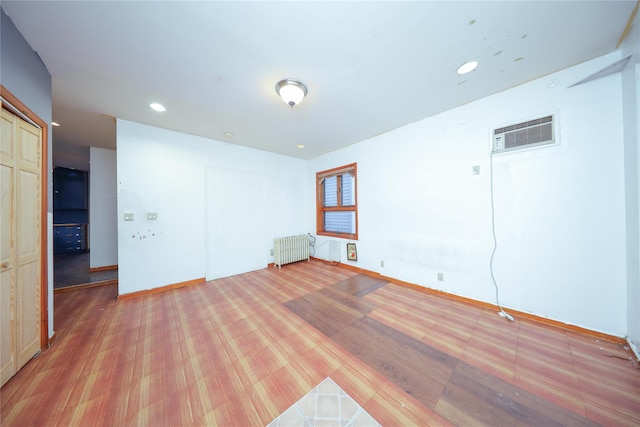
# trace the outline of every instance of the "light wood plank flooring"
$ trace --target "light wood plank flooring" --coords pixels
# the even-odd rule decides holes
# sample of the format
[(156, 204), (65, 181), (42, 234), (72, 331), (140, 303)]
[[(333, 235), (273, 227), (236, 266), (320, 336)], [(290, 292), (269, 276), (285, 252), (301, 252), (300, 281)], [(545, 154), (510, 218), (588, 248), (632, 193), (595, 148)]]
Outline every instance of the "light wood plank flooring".
[(522, 319), (510, 323), (492, 311), (318, 262), (302, 262), (275, 269), (264, 270), (132, 299), (116, 300), (117, 287), (112, 285), (55, 294), (55, 325), (57, 338), (52, 347), (33, 360), (1, 389), (1, 425), (167, 425), (265, 426), (329, 376), (382, 426), (447, 425), (640, 425), (640, 373), (624, 346)]

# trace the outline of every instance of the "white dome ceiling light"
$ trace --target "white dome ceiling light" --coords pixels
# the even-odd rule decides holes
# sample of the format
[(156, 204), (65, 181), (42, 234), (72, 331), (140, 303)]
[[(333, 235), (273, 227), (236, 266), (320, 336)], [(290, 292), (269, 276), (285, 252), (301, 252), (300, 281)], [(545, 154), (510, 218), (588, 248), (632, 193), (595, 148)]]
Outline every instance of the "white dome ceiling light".
[(282, 98), (285, 103), (292, 107), (299, 104), (303, 100), (307, 93), (307, 89), (304, 84), (298, 81), (291, 79), (285, 79), (278, 82), (275, 87), (277, 94)]

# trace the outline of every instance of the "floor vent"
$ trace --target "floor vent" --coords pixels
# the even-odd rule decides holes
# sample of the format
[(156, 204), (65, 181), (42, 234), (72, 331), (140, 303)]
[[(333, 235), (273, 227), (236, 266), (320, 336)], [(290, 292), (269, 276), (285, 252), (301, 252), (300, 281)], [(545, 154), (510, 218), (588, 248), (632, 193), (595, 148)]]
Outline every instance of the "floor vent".
[(497, 153), (536, 146), (555, 143), (554, 126), (554, 116), (550, 115), (536, 119), (516, 124), (495, 129), (493, 133), (493, 153)]

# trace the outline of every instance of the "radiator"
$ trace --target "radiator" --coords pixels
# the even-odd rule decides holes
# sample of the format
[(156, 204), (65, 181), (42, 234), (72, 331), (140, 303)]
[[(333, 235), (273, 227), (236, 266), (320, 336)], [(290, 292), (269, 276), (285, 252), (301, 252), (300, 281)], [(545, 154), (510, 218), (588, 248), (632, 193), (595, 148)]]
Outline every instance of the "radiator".
[(304, 260), (309, 261), (309, 235), (304, 235), (275, 238), (274, 241), (274, 264), (279, 268), (286, 264)]

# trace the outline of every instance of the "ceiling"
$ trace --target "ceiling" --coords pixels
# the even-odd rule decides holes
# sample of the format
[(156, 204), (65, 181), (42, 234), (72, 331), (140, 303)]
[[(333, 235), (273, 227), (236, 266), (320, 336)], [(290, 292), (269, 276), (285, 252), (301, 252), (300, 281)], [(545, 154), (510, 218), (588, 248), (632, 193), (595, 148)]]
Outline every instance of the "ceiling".
[[(304, 159), (310, 159), (615, 50), (637, 1), (376, 1), (295, 1), (3, 1), (1, 6), (52, 74), (53, 98), (53, 120), (61, 124), (53, 130), (54, 163), (59, 166), (73, 166), (70, 162), (88, 162), (88, 146), (115, 149), (116, 142), (114, 117)], [(308, 86), (308, 96), (292, 109), (277, 96), (274, 85), (283, 78), (296, 78)], [(477, 70), (461, 77), (455, 71), (462, 63), (474, 60), (480, 62)], [(151, 102), (160, 102), (168, 109), (161, 114), (148, 108)]]

